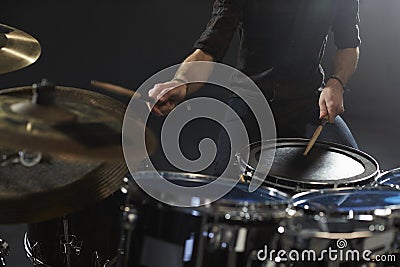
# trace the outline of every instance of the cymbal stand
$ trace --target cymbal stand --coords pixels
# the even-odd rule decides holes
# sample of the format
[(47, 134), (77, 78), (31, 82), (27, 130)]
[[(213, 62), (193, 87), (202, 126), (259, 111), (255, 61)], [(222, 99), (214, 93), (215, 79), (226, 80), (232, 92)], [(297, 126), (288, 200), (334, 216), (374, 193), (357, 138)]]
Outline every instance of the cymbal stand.
[(81, 252), (83, 244), (83, 241), (79, 241), (77, 237), (77, 236), (74, 235), (69, 233), (69, 228), (68, 219), (67, 215), (63, 215), (63, 231), (64, 235), (60, 238), (61, 253), (65, 255), (65, 261), (66, 267), (71, 267), (71, 256), (73, 252), (75, 256), (79, 256)]
[(127, 195), (121, 218), (121, 231), (120, 240), (117, 257), (117, 267), (128, 267), (128, 263), (130, 252), (131, 236), (135, 226), (137, 219), (137, 211), (130, 202), (130, 193), (129, 191), (130, 187), (128, 178), (124, 178), (125, 185), (121, 189), (122, 192)]
[(0, 240), (0, 266), (6, 266), (6, 263), (5, 258), (9, 255), (10, 251), (10, 250), (9, 246), (7, 242), (1, 239)]
[(71, 253), (71, 243), (69, 239), (69, 237), (68, 220), (66, 215), (64, 215), (63, 218), (63, 224), (64, 236), (64, 240), (62, 240), (60, 245), (61, 245), (62, 252), (65, 256), (65, 259), (66, 267), (71, 267), (71, 257), (70, 259)]

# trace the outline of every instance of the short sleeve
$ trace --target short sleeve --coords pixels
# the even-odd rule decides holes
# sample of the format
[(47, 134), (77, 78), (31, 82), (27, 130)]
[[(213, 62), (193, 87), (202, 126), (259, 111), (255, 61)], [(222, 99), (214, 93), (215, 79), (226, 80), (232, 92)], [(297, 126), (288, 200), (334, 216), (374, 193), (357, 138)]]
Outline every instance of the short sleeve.
[(359, 46), (361, 42), (359, 31), (359, 0), (337, 0), (337, 5), (336, 7), (334, 20), (332, 26), (332, 30), (334, 34), (335, 45), (340, 49), (349, 48), (354, 48)]
[(227, 52), (229, 45), (242, 17), (245, 0), (215, 0), (213, 7), (212, 15), (205, 30), (194, 45), (194, 49), (200, 49), (211, 55), (217, 61), (221, 61)]

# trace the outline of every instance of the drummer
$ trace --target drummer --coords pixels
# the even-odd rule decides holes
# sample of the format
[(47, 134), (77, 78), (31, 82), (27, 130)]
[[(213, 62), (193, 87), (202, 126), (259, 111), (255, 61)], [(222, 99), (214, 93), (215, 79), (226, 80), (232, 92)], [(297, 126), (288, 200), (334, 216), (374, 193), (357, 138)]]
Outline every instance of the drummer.
[[(358, 62), (360, 41), (359, 32), (359, 0), (328, 0), (324, 1), (316, 0), (299, 1), (281, 0), (215, 0), (211, 17), (204, 32), (194, 45), (194, 52), (187, 57), (184, 62), (205, 61), (222, 61), (234, 33), (238, 30), (240, 34), (240, 47), (237, 68), (252, 78), (262, 90), (272, 109), (276, 125), (278, 138), (289, 137), (310, 138), (322, 118), (327, 116), (330, 123), (325, 128), (319, 140), (343, 144), (357, 149), (357, 145), (347, 125), (339, 115), (344, 112), (343, 95), (348, 81), (355, 71)], [(188, 76), (189, 68), (180, 68), (175, 75), (175, 79), (156, 86), (149, 91), (149, 96), (159, 100), (152, 110), (155, 115), (162, 116), (167, 114), (189, 94), (201, 88), (202, 84), (184, 84)], [(242, 119), (249, 134), (250, 142), (260, 141), (259, 133), (255, 133), (257, 128), (257, 124), (249, 109), (238, 96), (230, 96), (228, 103)], [(226, 167), (230, 147), (228, 135), (222, 130), (219, 137), (215, 171), (215, 175), (221, 174)], [(333, 61), (333, 73), (325, 75), (321, 62), (330, 29), (334, 35), (334, 42), (337, 48)]]

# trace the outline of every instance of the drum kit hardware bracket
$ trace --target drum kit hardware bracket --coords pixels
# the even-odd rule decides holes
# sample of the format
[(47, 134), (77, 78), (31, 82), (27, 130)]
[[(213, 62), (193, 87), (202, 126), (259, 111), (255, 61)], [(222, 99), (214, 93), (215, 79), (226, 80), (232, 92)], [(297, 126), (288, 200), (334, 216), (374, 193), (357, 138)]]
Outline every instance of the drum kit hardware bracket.
[(6, 266), (6, 262), (5, 258), (9, 255), (10, 251), (9, 244), (5, 241), (1, 239), (0, 240), (0, 266)]
[(42, 158), (42, 153), (38, 152), (29, 152), (22, 150), (16, 153), (6, 154), (7, 155), (2, 155), (0, 163), (0, 167), (4, 167), (15, 164), (20, 164), (26, 167), (32, 167), (40, 163), (40, 162)]
[(77, 237), (74, 235), (69, 235), (68, 237), (64, 236), (61, 237), (60, 246), (62, 255), (63, 254), (71, 254), (73, 251), (75, 255), (79, 256), (81, 252), (83, 243), (83, 241), (76, 241)]

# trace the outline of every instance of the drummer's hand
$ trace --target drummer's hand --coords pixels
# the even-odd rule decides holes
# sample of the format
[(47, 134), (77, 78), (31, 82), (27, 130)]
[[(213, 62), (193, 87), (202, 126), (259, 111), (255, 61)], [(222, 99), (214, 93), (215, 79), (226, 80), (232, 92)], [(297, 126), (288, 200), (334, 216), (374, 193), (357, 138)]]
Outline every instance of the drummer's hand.
[(328, 115), (328, 120), (330, 123), (334, 123), (335, 117), (340, 114), (344, 113), (343, 94), (343, 89), (340, 83), (333, 79), (327, 81), (326, 85), (322, 91), (320, 95), (319, 101), (320, 113), (320, 119)]
[(173, 108), (182, 101), (183, 101), (186, 95), (187, 85), (179, 81), (172, 80), (164, 83), (156, 84), (153, 88), (149, 90), (148, 95), (153, 98), (157, 101), (151, 110), (154, 114), (158, 116), (162, 116), (166, 115), (171, 112)]

